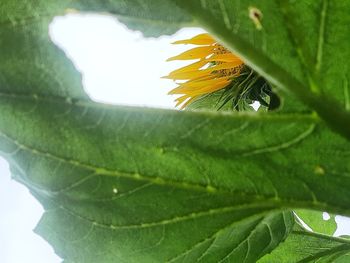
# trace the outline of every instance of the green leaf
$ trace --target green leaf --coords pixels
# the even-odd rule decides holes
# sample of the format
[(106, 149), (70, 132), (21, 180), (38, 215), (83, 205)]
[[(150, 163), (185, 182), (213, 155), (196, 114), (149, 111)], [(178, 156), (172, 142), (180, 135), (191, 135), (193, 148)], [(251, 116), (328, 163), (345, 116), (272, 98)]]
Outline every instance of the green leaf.
[[(287, 234), (285, 227), (290, 227), (292, 221), (289, 214), (278, 214), (261, 218), (251, 217), (252, 211), (245, 212), (222, 208), (205, 211), (197, 211), (190, 214), (153, 222), (139, 222), (136, 218), (134, 224), (126, 225), (116, 225), (105, 219), (105, 212), (100, 216), (92, 218), (85, 218), (62, 209), (50, 210), (46, 213), (36, 231), (41, 234), (51, 243), (55, 245), (58, 255), (74, 262), (193, 262), (229, 262), (234, 259), (243, 262), (253, 262), (276, 247)], [(115, 213), (120, 212), (120, 206), (114, 201), (114, 205), (110, 204), (109, 208)], [(163, 205), (159, 202), (152, 202), (152, 206)], [(157, 193), (158, 197), (165, 197), (163, 193)], [(143, 220), (150, 219), (150, 216), (144, 215)], [(142, 194), (142, 198), (153, 197)], [(157, 212), (159, 219), (161, 219), (161, 212)], [(139, 207), (146, 206), (143, 202)], [(130, 222), (128, 218), (123, 219)], [(156, 220), (154, 215), (152, 220)], [(151, 190), (159, 190), (155, 188)]]
[[(148, 34), (172, 33), (186, 24), (190, 25), (193, 20), (173, 4), (152, 0), (142, 5), (137, 0), (119, 1), (73, 1), (65, 0), (48, 2), (43, 0), (35, 1), (35, 4), (30, 1), (18, 2), (8, 0), (0, 2), (0, 28), (1, 48), (0, 57), (1, 63), (0, 67), (1, 71), (0, 82), (3, 90), (25, 94), (41, 94), (78, 99), (88, 99), (82, 88), (80, 76), (71, 63), (58, 48), (53, 45), (48, 35), (49, 25), (55, 16), (68, 14), (77, 9), (82, 11), (97, 12), (108, 12), (117, 15), (119, 19), (138, 29), (147, 30)], [(159, 8), (164, 11), (159, 12)]]
[(306, 262), (329, 263), (337, 263), (348, 262), (350, 255), (350, 239), (333, 237), (316, 233), (309, 232), (299, 229), (295, 229), (282, 244), (269, 255), (264, 256), (261, 260), (257, 261), (260, 263), (297, 263)]
[(326, 220), (324, 219), (323, 218), (323, 212), (307, 210), (297, 210), (296, 212), (297, 216), (301, 218), (301, 220), (305, 223), (315, 232), (326, 234), (332, 236), (335, 232), (337, 228), (337, 224), (335, 220), (335, 215), (330, 215), (330, 218)]
[[(192, 23), (189, 13), (209, 29), (215, 31), (228, 46), (239, 52), (250, 64), (283, 88), (292, 91), (342, 133), (347, 134), (337, 123), (345, 124), (348, 116), (336, 106), (321, 106), (321, 96), (299, 84), (305, 80), (295, 73), (304, 72), (297, 65), (290, 49), (285, 48), (286, 54), (277, 52), (268, 59), (264, 52), (272, 49), (273, 45), (259, 50), (248, 43), (243, 50), (234, 40), (254, 41), (256, 29), (242, 19), (242, 29), (251, 27), (251, 38), (243, 34), (237, 39), (232, 37), (237, 35), (221, 26), (224, 20), (212, 19), (218, 11), (215, 4), (222, 2), (224, 9), (229, 1), (213, 1), (209, 9), (201, 2), (153, 1), (117, 1), (102, 3), (93, 1), (25, 2), (2, 1), (1, 5), (0, 32), (1, 65), (0, 86), (0, 146), (4, 156), (10, 161), (12, 172), (17, 180), (26, 185), (45, 207), (46, 212), (36, 230), (52, 243), (57, 253), (69, 262), (151, 262), (178, 261), (227, 262), (235, 260), (253, 262), (276, 247), (288, 234), (293, 224), (293, 217), (286, 210), (293, 208), (308, 208), (350, 215), (349, 177), (350, 165), (346, 160), (349, 156), (349, 142), (328, 130), (316, 116), (308, 113), (250, 114), (233, 114), (209, 112), (185, 112), (109, 106), (91, 102), (82, 89), (80, 77), (69, 60), (51, 42), (48, 36), (48, 26), (54, 15), (69, 12), (69, 8), (99, 12), (110, 11), (134, 28), (150, 30), (146, 34), (171, 33), (185, 23)], [(227, 9), (231, 14), (240, 9), (246, 18), (245, 5), (237, 9)], [(291, 70), (274, 66), (288, 62)], [(268, 7), (270, 2), (264, 1), (260, 5)], [(274, 42), (266, 37), (266, 45)], [(188, 13), (181, 11), (178, 6), (187, 9)], [(270, 22), (275, 21), (272, 10)], [(283, 40), (279, 37), (274, 45)], [(332, 114), (334, 124), (328, 114)], [(266, 9), (264, 17), (270, 12)], [(328, 107), (327, 114), (323, 110)]]
[[(342, 162), (348, 156), (349, 142), (327, 131), (313, 116), (270, 114), (221, 114), (213, 112), (183, 112), (137, 108), (115, 107), (81, 101), (70, 101), (55, 98), (2, 93), (0, 108), (1, 112), (0, 127), (4, 152), (12, 153), (7, 157), (14, 159), (27, 180), (47, 191), (51, 188), (62, 188), (87, 176), (83, 173), (126, 177), (135, 180), (142, 179), (155, 183), (178, 182), (180, 187), (184, 183), (207, 192), (222, 191), (242, 195), (242, 200), (268, 207), (304, 207), (346, 214), (350, 214), (349, 198), (347, 192), (350, 181), (349, 176), (350, 164)], [(46, 169), (50, 169), (60, 163), (56, 176), (49, 176)], [(311, 153), (322, 143), (318, 156)], [(74, 169), (81, 170), (81, 174), (71, 174)], [(65, 166), (72, 167), (66, 171)]]
[[(115, 257), (132, 262), (137, 262), (142, 258), (146, 262), (171, 260), (187, 253), (190, 259), (200, 257), (197, 246), (204, 250), (209, 241), (201, 245), (207, 238), (225, 244), (209, 255), (220, 259), (230, 256), (253, 262), (263, 253), (268, 252), (281, 240), (291, 224), (279, 217), (265, 218), (261, 225), (256, 225), (267, 212), (285, 208), (306, 207), (350, 214), (349, 202), (347, 193), (350, 180), (347, 175), (350, 168), (347, 164), (328, 163), (330, 156), (339, 156), (338, 162), (344, 161), (342, 155), (347, 155), (348, 143), (343, 139), (324, 130), (313, 117), (303, 116), (244, 114), (235, 115), (206, 112), (181, 112), (160, 110), (114, 107), (80, 101), (70, 102), (50, 97), (36, 97), (12, 94), (2, 94), (0, 106), (1, 113), (0, 124), (2, 150), (9, 161), (16, 179), (26, 184), (44, 205), (46, 212), (37, 231), (52, 243), (60, 256), (73, 260), (81, 258), (109, 262)], [(244, 243), (251, 233), (261, 236), (250, 241), (254, 249), (249, 250)], [(321, 140), (325, 143), (317, 156), (311, 153)], [(233, 231), (237, 239), (226, 243), (220, 240), (229, 240)], [(98, 255), (91, 247), (98, 247)], [(315, 165), (322, 167), (321, 174)], [(111, 247), (119, 247), (115, 252)]]
[[(344, 136), (350, 138), (350, 126), (343, 124), (350, 121), (350, 111), (348, 64), (349, 54), (346, 37), (350, 34), (348, 14), (350, 10), (350, 5), (343, 1), (331, 2), (327, 0), (309, 0), (289, 2), (285, 1), (253, 0), (243, 2), (226, 0), (216, 1), (153, 0), (149, 1), (115, 1), (102, 4), (94, 1), (61, 1), (57, 4), (42, 2), (33, 8), (31, 4), (23, 4), (18, 9), (22, 11), (4, 18), (17, 23), (24, 23), (29, 19), (37, 20), (43, 17), (47, 20), (48, 14), (63, 13), (68, 9), (75, 8), (79, 10), (100, 12), (107, 11), (115, 14), (124, 22), (132, 28), (145, 31), (147, 35), (159, 35), (165, 33), (170, 33), (184, 25), (194, 25), (194, 20), (218, 37), (228, 47), (243, 58), (247, 64), (263, 75), (279, 88), (291, 93), (317, 112), (332, 128)], [(256, 23), (250, 16), (255, 13), (257, 9), (263, 15), (259, 19), (262, 26), (261, 31), (256, 27)], [(23, 11), (36, 14), (32, 17), (22, 19)]]
[[(139, 175), (136, 161), (130, 163), (132, 148), (115, 138), (115, 131), (122, 128), (120, 120), (127, 125), (128, 117), (110, 107), (91, 103), (82, 91), (80, 78), (64, 55), (53, 46), (47, 35), (48, 23), (51, 19), (40, 20), (38, 15), (26, 26), (14, 24), (2, 31), (4, 39), (1, 43), (3, 59), (7, 66), (2, 77), (1, 98), (5, 101), (12, 100), (17, 113), (12, 112), (10, 104), (4, 103), (0, 122), (8, 120), (13, 124), (9, 130), (14, 131), (26, 130), (25, 137), (34, 143), (30, 146), (21, 143), (19, 138), (10, 138), (10, 134), (2, 130), (1, 139), (2, 150), (10, 154), (5, 154), (11, 162), (11, 170), (17, 180), (27, 185), (31, 191), (45, 206), (46, 212), (36, 230), (54, 245), (56, 252), (67, 261), (102, 262), (113, 262), (123, 260), (130, 262), (159, 262), (197, 259), (204, 262), (209, 258), (222, 259), (223, 262), (232, 258), (241, 258), (253, 262), (264, 254), (272, 250), (279, 242), (285, 238), (293, 224), (293, 219), (290, 213), (267, 214), (272, 208), (241, 207), (241, 203), (232, 206), (230, 194), (211, 194), (212, 188), (199, 185), (186, 186), (186, 182), (162, 183), (161, 177), (148, 180)], [(122, 119), (115, 122), (113, 115), (106, 124), (112, 121), (114, 127), (108, 132), (98, 125), (106, 114), (117, 113)], [(106, 148), (109, 139), (99, 145), (100, 136), (94, 137), (101, 132), (110, 134), (117, 144)], [(94, 168), (74, 160), (75, 156), (83, 157), (83, 152), (87, 153), (88, 159), (99, 164)], [(106, 172), (101, 165), (116, 163), (122, 171)], [(64, 152), (62, 156), (55, 155), (50, 147), (63, 146)], [(80, 127), (76, 126), (76, 120), (92, 122)], [(152, 169), (158, 170), (157, 165), (149, 160), (143, 160), (151, 165)], [(35, 146), (43, 145), (47, 149), (39, 153)], [(82, 138), (84, 129), (90, 133), (86, 138)], [(12, 16), (12, 22), (21, 21), (17, 16)], [(169, 168), (165, 167), (158, 173), (165, 173)], [(100, 158), (90, 150), (100, 152)], [(37, 132), (39, 137), (29, 138)], [(12, 48), (15, 42), (19, 51)], [(20, 114), (24, 117), (23, 122), (18, 118)], [(148, 151), (139, 146), (142, 152)], [(51, 123), (55, 118), (55, 126)], [(19, 74), (25, 69), (25, 74)], [(97, 246), (100, 253), (96, 253)]]
[(188, 26), (193, 26), (194, 24), (193, 18), (184, 11), (179, 8), (173, 1), (149, 0), (145, 1), (133, 0), (97, 1), (92, 0), (86, 1), (69, 1), (65, 0), (66, 4), (66, 7), (89, 12), (93, 11), (102, 12), (108, 12), (117, 16), (119, 21), (126, 24), (131, 29), (143, 31), (144, 36), (148, 37), (157, 36), (161, 34), (172, 34), (183, 27)]
[[(214, 1), (197, 1), (177, 0), (178, 5), (195, 17), (196, 21), (219, 38), (225, 45), (243, 58), (246, 63), (269, 80), (279, 88), (291, 93), (315, 111), (327, 122), (330, 127), (350, 139), (350, 125), (343, 125), (350, 122), (349, 75), (349, 64), (350, 50), (347, 44), (350, 33), (349, 21), (350, 4), (345, 1), (313, 0), (295, 1), (291, 2), (282, 0), (273, 1), (267, 0), (235, 1), (228, 0)], [(261, 24), (259, 28), (256, 23)]]

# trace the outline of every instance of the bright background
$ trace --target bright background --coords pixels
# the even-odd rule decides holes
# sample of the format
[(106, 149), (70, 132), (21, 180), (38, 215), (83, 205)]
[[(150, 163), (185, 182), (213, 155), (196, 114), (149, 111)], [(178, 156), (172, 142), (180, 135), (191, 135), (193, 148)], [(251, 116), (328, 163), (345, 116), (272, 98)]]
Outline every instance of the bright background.
[[(159, 78), (184, 64), (179, 62), (164, 62), (167, 58), (189, 48), (188, 47), (168, 44), (176, 40), (189, 38), (204, 31), (197, 28), (189, 28), (181, 30), (172, 36), (164, 36), (156, 39), (152, 38), (144, 39), (140, 32), (130, 31), (113, 17), (104, 15), (83, 15), (74, 14), (63, 17), (55, 18), (50, 28), (50, 34), (54, 42), (64, 50), (69, 58), (73, 61), (77, 69), (82, 73), (85, 90), (94, 100), (108, 103), (173, 108), (173, 97), (165, 94), (175, 86), (171, 81)], [(0, 157), (0, 263), (54, 263), (62, 261), (54, 253), (53, 249), (39, 236), (32, 232), (43, 212), (41, 205), (31, 196), (25, 187), (10, 179), (10, 174), (7, 162)], [(338, 227), (336, 235), (350, 234), (350, 223), (343, 217), (337, 217)]]

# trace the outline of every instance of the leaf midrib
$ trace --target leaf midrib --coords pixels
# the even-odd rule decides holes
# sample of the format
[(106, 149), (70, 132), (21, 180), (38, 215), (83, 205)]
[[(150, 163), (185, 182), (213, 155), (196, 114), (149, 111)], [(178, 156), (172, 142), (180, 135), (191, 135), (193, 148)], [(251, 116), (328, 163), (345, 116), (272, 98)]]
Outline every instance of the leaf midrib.
[(238, 223), (245, 220), (251, 218), (259, 217), (272, 212), (275, 210), (276, 212), (281, 210), (274, 209), (270, 207), (265, 207), (266, 210), (262, 210), (260, 205), (251, 205), (253, 206), (245, 205), (229, 206), (210, 209), (203, 211), (197, 211), (184, 215), (176, 216), (168, 219), (164, 219), (159, 221), (130, 225), (123, 225), (105, 224), (78, 214), (64, 206), (60, 205), (59, 208), (65, 211), (71, 215), (78, 218), (91, 223), (93, 225), (102, 228), (114, 230), (124, 230), (137, 229), (150, 228), (165, 225), (175, 224), (179, 222), (190, 220), (194, 220), (203, 217), (212, 216), (217, 214), (221, 214), (230, 213), (236, 211), (241, 211), (244, 209), (258, 208), (259, 212), (252, 215), (239, 220), (234, 222)]

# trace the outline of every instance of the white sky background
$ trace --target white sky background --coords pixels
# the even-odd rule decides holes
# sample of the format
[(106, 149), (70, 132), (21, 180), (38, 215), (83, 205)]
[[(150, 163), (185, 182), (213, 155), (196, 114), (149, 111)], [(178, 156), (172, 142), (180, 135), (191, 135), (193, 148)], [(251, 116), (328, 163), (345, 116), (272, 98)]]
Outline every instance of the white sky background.
[[(203, 31), (196, 28), (183, 29), (171, 37), (166, 36), (156, 39), (144, 39), (141, 33), (128, 30), (114, 18), (110, 16), (94, 15), (80, 15), (76, 14), (61, 18), (56, 18), (50, 29), (51, 35), (55, 43), (65, 50), (76, 66), (79, 71), (83, 73), (83, 83), (87, 93), (96, 101), (118, 104), (138, 105), (173, 108), (174, 104), (174, 98), (165, 94), (175, 86), (171, 81), (159, 78), (185, 64), (178, 62), (164, 62), (169, 57), (189, 48), (181, 45), (169, 45), (176, 40), (189, 38)], [(53, 263), (62, 262), (54, 253), (52, 248), (39, 236), (33, 233), (32, 230), (38, 222), (43, 212), (41, 205), (32, 197), (24, 186), (10, 179), (10, 173), (6, 161), (0, 158), (0, 263)], [(337, 217), (338, 225), (337, 235), (350, 234), (350, 223), (342, 217)]]

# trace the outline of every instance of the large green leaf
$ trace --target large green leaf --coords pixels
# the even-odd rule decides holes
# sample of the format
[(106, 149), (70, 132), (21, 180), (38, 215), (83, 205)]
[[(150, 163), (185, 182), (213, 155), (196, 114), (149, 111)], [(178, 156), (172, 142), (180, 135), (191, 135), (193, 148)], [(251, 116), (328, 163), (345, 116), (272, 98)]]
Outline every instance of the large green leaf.
[[(130, 262), (179, 261), (196, 259), (200, 261), (215, 260), (222, 258), (223, 262), (232, 258), (244, 258), (248, 261), (254, 261), (265, 253), (271, 251), (288, 233), (293, 223), (293, 219), (289, 213), (266, 215), (271, 208), (249, 207), (237, 202), (232, 203), (226, 194), (211, 194), (212, 188), (199, 185), (187, 189), (185, 180), (163, 185), (160, 177), (145, 181), (135, 169), (137, 164), (130, 161), (129, 151), (133, 151), (133, 146), (116, 145), (106, 148), (108, 139), (98, 147), (101, 133), (107, 132), (97, 125), (107, 110), (118, 114), (126, 125), (128, 118), (123, 112), (115, 111), (105, 106), (92, 104), (82, 91), (79, 76), (74, 70), (70, 62), (52, 44), (47, 36), (48, 24), (51, 18), (41, 15), (63, 9), (64, 5), (60, 6), (40, 4), (34, 8), (28, 3), (16, 7), (23, 12), (7, 13), (11, 21), (5, 22), (1, 32), (3, 41), (1, 42), (3, 67), (1, 82), (1, 91), (4, 109), (1, 119), (5, 128), (7, 120), (12, 124), (9, 130), (19, 132), (32, 141), (34, 145), (24, 145), (16, 135), (1, 130), (2, 149), (11, 162), (11, 169), (16, 179), (27, 185), (32, 192), (43, 204), (47, 212), (37, 230), (53, 244), (58, 254), (67, 261), (90, 262), (112, 262), (123, 260)], [(92, 170), (85, 164), (74, 161), (74, 156), (81, 156), (84, 152), (89, 153), (89, 159), (98, 162), (104, 161)], [(106, 172), (103, 167), (106, 163), (118, 162), (122, 161), (126, 169), (134, 172)], [(84, 122), (98, 116), (99, 118), (82, 129), (91, 131), (84, 140), (81, 127), (77, 130), (72, 126), (78, 119)], [(120, 121), (113, 121), (114, 117), (110, 115), (114, 127), (108, 132), (114, 139), (115, 131), (123, 128)], [(65, 150), (61, 157), (49, 149), (53, 146), (49, 141)], [(47, 149), (39, 153), (35, 146), (51, 144)], [(85, 146), (101, 153), (100, 159)], [(158, 163), (143, 159), (155, 169)], [(22, 15), (33, 12), (33, 17), (23, 19)], [(29, 138), (35, 133), (41, 136)], [(99, 253), (90, 248), (98, 248)], [(97, 190), (90, 193), (91, 187)], [(20, 114), (25, 119), (19, 120)]]
[(338, 238), (306, 231), (299, 227), (296, 227), (290, 234), (285, 242), (283, 243), (269, 255), (267, 255), (257, 262), (262, 263), (297, 263), (306, 262), (329, 263), (341, 263), (349, 262), (350, 256), (350, 240), (345, 237), (340, 237)]
[[(190, 259), (198, 256), (212, 242), (223, 244), (208, 255), (219, 259), (227, 256), (257, 259), (263, 252), (267, 252), (283, 238), (285, 232), (284, 219), (279, 216), (261, 219), (267, 212), (285, 208), (306, 207), (350, 214), (349, 199), (346, 195), (349, 184), (349, 164), (340, 164), (347, 154), (348, 143), (343, 139), (324, 130), (313, 117), (299, 116), (199, 113), (127, 108), (117, 108), (80, 101), (73, 103), (58, 99), (9, 94), (2, 94), (0, 106), (2, 114), (0, 119), (1, 145), (17, 179), (27, 185), (44, 205), (47, 211), (37, 230), (54, 245), (58, 254), (64, 258), (75, 259), (110, 261), (115, 257), (136, 263), (141, 257), (147, 262), (168, 260), (186, 254)], [(250, 250), (243, 244), (251, 235), (256, 233), (262, 236), (247, 243), (259, 242)], [(318, 147), (321, 140), (325, 142), (319, 155), (312, 154), (313, 148)], [(330, 157), (338, 156), (338, 161), (329, 162)], [(98, 247), (98, 255), (91, 247)], [(328, 192), (334, 193), (330, 199)]]
[[(110, 175), (124, 177), (136, 180), (140, 179), (156, 183), (177, 182), (179, 187), (189, 184), (190, 189), (195, 186), (206, 192), (225, 192), (241, 195), (247, 202), (269, 207), (298, 207), (313, 208), (346, 214), (350, 214), (349, 198), (347, 191), (350, 180), (349, 176), (350, 164), (343, 162), (349, 154), (349, 143), (340, 137), (329, 132), (313, 116), (264, 114), (221, 114), (209, 112), (181, 112), (161, 110), (115, 107), (81, 101), (69, 101), (56, 98), (2, 93), (0, 109), (2, 113), (0, 124), (3, 151), (11, 153), (8, 158), (14, 159), (27, 180), (41, 188), (54, 190), (66, 187), (79, 180), (88, 180), (86, 174)], [(58, 163), (57, 176), (49, 176), (46, 171)], [(314, 149), (319, 147), (318, 154), (313, 154)], [(76, 169), (82, 172), (71, 174)], [(67, 171), (65, 166), (72, 167)], [(331, 199), (328, 193), (332, 193)]]
[[(295, 47), (273, 50), (285, 39), (285, 35), (266, 33), (254, 46), (257, 35), (261, 34), (247, 17), (249, 0), (238, 7), (226, 1), (110, 1), (103, 3), (95, 1), (23, 2), (2, 1), (0, 24), (0, 74), (0, 146), (4, 156), (9, 160), (15, 178), (25, 184), (44, 205), (46, 212), (36, 230), (53, 244), (58, 254), (69, 262), (153, 262), (176, 261), (229, 262), (234, 260), (252, 262), (269, 252), (285, 238), (293, 224), (291, 213), (281, 211), (292, 208), (308, 208), (350, 215), (350, 197), (347, 193), (350, 185), (349, 142), (328, 130), (317, 116), (304, 112), (269, 114), (223, 114), (212, 112), (185, 112), (108, 106), (91, 102), (82, 90), (80, 78), (69, 60), (51, 42), (48, 36), (48, 25), (55, 14), (63, 14), (73, 8), (88, 11), (108, 11), (117, 15), (132, 28), (147, 29), (147, 34), (171, 33), (185, 23), (192, 23), (191, 14), (247, 60), (247, 62), (281, 87), (290, 90), (328, 121), (336, 129), (346, 135), (343, 125), (347, 119), (346, 113), (335, 105), (329, 111), (333, 120), (324, 111), (321, 95), (311, 89), (293, 52)], [(274, 21), (276, 14), (269, 1), (258, 1), (259, 7), (264, 14), (264, 21), (269, 21), (267, 14), (271, 14), (271, 23), (279, 33), (285, 26)], [(246, 18), (237, 28), (227, 29), (229, 18), (222, 13), (226, 10), (237, 18), (236, 11)], [(337, 89), (332, 94), (325, 88), (324, 93), (339, 100)], [(327, 81), (336, 81), (338, 75), (327, 76)], [(288, 15), (296, 10), (287, 10), (291, 5), (283, 8)], [(346, 77), (346, 72), (339, 68), (339, 73)], [(265, 44), (260, 48), (260, 40)]]

